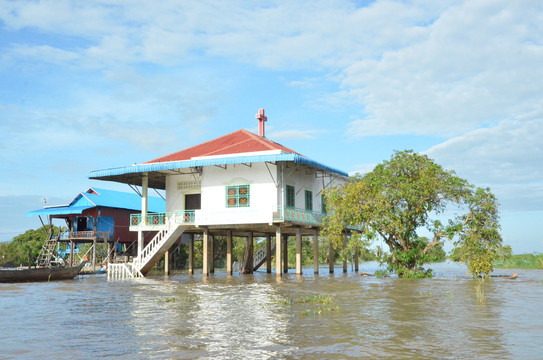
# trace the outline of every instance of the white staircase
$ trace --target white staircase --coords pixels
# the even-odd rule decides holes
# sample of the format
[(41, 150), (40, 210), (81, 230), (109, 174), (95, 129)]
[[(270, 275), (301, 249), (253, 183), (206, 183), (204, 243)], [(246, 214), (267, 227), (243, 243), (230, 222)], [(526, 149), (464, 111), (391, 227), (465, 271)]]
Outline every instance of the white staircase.
[[(255, 271), (261, 266), (265, 263), (266, 259), (267, 252), (266, 250), (266, 246), (264, 246), (257, 252), (253, 255), (253, 271)], [(275, 249), (275, 243), (272, 243), (272, 246), (270, 251), (273, 256)]]
[(185, 226), (179, 225), (182, 223), (181, 218), (178, 214), (174, 213), (167, 221), (162, 228), (147, 245), (138, 256), (134, 259), (132, 263), (122, 264), (108, 264), (108, 278), (119, 278), (121, 279), (145, 276), (158, 261), (163, 257), (165, 253), (181, 235), (185, 229)]

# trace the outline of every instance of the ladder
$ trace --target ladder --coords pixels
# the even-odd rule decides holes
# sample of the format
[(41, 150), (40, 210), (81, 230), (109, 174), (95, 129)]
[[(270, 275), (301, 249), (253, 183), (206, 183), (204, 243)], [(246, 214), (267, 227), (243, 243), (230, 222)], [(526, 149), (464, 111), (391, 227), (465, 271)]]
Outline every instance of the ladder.
[(36, 267), (44, 267), (61, 266), (63, 262), (58, 255), (56, 251), (58, 243), (58, 238), (54, 237), (54, 234), (51, 233), (49, 237), (45, 242), (42, 247), (41, 251), (36, 260)]
[[(253, 271), (255, 271), (260, 267), (266, 262), (267, 255), (266, 246), (263, 246), (253, 257)], [(276, 247), (275, 243), (272, 243), (272, 244), (270, 252), (270, 256), (273, 255)]]

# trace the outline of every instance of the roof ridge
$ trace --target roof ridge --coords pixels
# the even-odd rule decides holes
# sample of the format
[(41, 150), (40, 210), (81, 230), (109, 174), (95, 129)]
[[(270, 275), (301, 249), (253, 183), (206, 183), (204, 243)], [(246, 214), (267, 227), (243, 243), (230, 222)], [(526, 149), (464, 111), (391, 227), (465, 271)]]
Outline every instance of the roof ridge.
[[(245, 131), (242, 129), (235, 131), (213, 139), (203, 142), (181, 150), (168, 154), (159, 157), (142, 163), (143, 164), (149, 163), (156, 162), (155, 160), (163, 158), (167, 156), (171, 156), (197, 147), (200, 147), (206, 144), (216, 141), (220, 139), (241, 131)], [(205, 156), (207, 155), (203, 155), (201, 156)], [(160, 162), (162, 161), (157, 161)]]
[(269, 144), (273, 141), (271, 141), (265, 138), (248, 131), (242, 129), (243, 131), (249, 135), (255, 140), (269, 148), (270, 150), (274, 150), (275, 148)]

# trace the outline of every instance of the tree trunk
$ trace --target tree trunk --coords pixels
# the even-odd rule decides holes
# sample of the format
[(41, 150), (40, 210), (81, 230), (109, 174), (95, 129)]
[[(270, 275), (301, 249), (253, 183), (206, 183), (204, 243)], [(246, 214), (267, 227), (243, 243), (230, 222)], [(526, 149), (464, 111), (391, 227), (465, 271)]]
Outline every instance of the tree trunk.
[(252, 234), (246, 238), (246, 243), (244, 259), (243, 266), (240, 273), (243, 274), (252, 274), (253, 272), (253, 239)]

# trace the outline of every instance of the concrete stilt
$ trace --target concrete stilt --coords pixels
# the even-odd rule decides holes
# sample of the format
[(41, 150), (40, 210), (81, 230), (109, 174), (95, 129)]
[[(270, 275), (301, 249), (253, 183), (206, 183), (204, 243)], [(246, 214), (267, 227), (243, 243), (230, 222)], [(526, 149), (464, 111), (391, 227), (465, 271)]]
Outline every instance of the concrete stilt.
[(314, 274), (318, 274), (319, 272), (319, 256), (318, 254), (319, 248), (318, 231), (315, 230), (313, 236), (313, 254), (314, 270)]
[(165, 252), (164, 257), (164, 273), (167, 277), (170, 273), (170, 266), (169, 262), (170, 252), (169, 250)]
[(250, 232), (246, 239), (247, 253), (247, 257), (249, 265), (248, 269), (248, 273), (252, 274), (253, 272), (253, 265), (254, 247), (254, 243), (253, 234), (254, 233)]
[(282, 253), (281, 249), (282, 241), (282, 230), (279, 226), (276, 229), (276, 238), (275, 236), (276, 244), (276, 267), (275, 265), (276, 271), (276, 276), (280, 277), (281, 275), (281, 267), (282, 261), (281, 257)]
[(194, 259), (194, 235), (192, 234), (190, 235), (189, 246), (188, 265), (188, 271), (190, 275), (193, 275), (194, 273), (193, 261)]
[(209, 237), (209, 233), (208, 229), (204, 229), (203, 236), (203, 257), (203, 267), (202, 272), (204, 277), (209, 275), (209, 264), (208, 266), (209, 258), (209, 251), (208, 247)]
[(335, 258), (334, 260), (335, 254), (332, 241), (330, 239), (329, 244), (329, 273), (332, 274), (334, 273), (334, 264)]
[(226, 261), (227, 271), (227, 275), (232, 275), (232, 231), (228, 231), (227, 234), (227, 256)]
[(210, 235), (209, 238), (209, 267), (210, 265), (209, 272), (213, 274), (215, 270), (214, 265), (214, 244), (215, 244), (213, 235)]
[(296, 274), (301, 276), (302, 272), (302, 238), (301, 229), (297, 227), (296, 232)]
[(96, 243), (97, 243), (96, 239), (93, 239), (93, 243), (92, 258), (92, 264), (93, 272), (96, 271)]
[(343, 250), (344, 257), (343, 262), (343, 273), (347, 273), (348, 268), (347, 267), (347, 234), (344, 235)]
[(288, 273), (288, 235), (284, 235), (283, 246), (283, 271), (284, 273)]
[(271, 236), (268, 234), (266, 237), (266, 269), (267, 273), (271, 273), (272, 269), (271, 262), (271, 255), (272, 257), (271, 250)]

